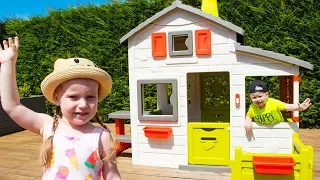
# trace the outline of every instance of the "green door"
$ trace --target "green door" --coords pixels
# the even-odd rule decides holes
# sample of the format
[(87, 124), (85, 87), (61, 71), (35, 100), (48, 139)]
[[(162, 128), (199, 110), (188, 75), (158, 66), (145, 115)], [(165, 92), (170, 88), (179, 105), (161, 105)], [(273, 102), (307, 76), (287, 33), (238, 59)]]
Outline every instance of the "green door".
[(213, 72), (211, 73), (204, 73), (200, 74), (201, 82), (201, 106), (200, 104), (201, 112), (201, 122), (217, 122), (230, 123), (230, 97), (229, 72)]
[(230, 134), (228, 129), (230, 125), (230, 105), (229, 101), (230, 97), (229, 90), (229, 72), (215, 72), (213, 73), (204, 73), (200, 74), (201, 82), (201, 122), (192, 122), (188, 123), (188, 160), (189, 164), (210, 165), (216, 165), (225, 166), (229, 165), (230, 153)]

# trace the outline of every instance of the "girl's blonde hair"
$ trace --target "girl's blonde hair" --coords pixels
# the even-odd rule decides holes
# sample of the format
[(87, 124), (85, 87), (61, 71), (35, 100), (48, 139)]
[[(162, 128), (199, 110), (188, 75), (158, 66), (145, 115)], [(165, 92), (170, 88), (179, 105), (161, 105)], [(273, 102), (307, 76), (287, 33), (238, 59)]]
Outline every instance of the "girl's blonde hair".
[[(53, 156), (53, 154), (52, 150), (53, 146), (52, 146), (54, 134), (58, 126), (59, 120), (60, 119), (62, 115), (61, 111), (60, 106), (56, 106), (56, 108), (54, 114), (54, 119), (52, 129), (52, 135), (42, 142), (42, 145), (40, 151), (40, 158), (42, 162), (42, 164), (45, 168), (49, 168), (50, 167)], [(102, 128), (108, 132), (109, 132), (110, 136), (110, 141), (108, 149), (109, 153), (110, 151), (109, 155), (105, 155), (105, 158), (101, 160), (105, 163), (109, 161), (116, 151), (116, 138), (106, 125), (105, 126), (99, 117), (97, 113), (94, 117), (94, 120), (98, 122)], [(104, 151), (99, 154), (105, 153), (105, 151)]]

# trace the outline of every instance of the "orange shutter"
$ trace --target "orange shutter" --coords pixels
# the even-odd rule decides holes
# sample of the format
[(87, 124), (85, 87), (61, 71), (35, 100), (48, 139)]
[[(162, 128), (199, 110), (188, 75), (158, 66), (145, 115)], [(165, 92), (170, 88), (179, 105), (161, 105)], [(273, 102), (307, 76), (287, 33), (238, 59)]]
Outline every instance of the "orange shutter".
[(165, 32), (162, 32), (158, 33), (152, 33), (152, 56), (155, 57), (165, 57), (166, 55), (166, 34)]
[(199, 55), (211, 55), (211, 33), (210, 29), (202, 29), (200, 30), (196, 30), (195, 33), (196, 37), (196, 43), (195, 41), (196, 47), (196, 54)]

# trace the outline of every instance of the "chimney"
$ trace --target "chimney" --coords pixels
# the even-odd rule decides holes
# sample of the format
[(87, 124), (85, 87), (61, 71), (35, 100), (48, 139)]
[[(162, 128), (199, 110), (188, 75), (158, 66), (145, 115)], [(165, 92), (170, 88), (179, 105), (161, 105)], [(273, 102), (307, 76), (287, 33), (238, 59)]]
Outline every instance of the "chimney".
[(201, 9), (202, 11), (210, 14), (214, 16), (219, 17), (218, 9), (218, 5), (217, 0), (202, 0)]

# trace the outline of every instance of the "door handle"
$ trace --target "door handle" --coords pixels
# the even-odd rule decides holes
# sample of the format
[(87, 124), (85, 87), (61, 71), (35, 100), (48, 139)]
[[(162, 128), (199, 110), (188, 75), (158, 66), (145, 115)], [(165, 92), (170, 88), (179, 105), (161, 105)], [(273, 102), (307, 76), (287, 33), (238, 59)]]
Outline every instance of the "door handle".
[(204, 141), (215, 141), (216, 143), (217, 139), (216, 137), (201, 137), (201, 140)]
[(218, 114), (214, 113), (211, 115), (214, 117), (220, 117), (224, 115), (221, 113), (216, 113)]
[(202, 130), (207, 131), (213, 131), (217, 128), (201, 128)]
[(238, 109), (240, 109), (240, 95), (237, 93), (235, 96), (235, 107)]

